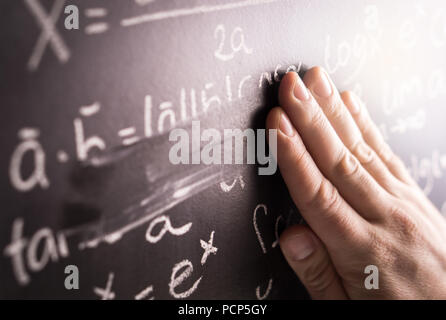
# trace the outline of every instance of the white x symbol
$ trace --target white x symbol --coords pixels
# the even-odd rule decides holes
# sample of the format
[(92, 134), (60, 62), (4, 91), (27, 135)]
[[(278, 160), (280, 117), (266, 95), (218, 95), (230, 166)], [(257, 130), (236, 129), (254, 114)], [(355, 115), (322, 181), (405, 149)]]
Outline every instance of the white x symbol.
[(109, 273), (107, 282), (106, 286), (107, 287), (103, 289), (98, 287), (94, 287), (93, 289), (94, 293), (101, 297), (102, 300), (111, 300), (115, 299), (115, 294), (112, 290), (112, 288), (114, 277), (114, 273), (110, 272), (112, 273)]
[(70, 51), (57, 31), (55, 26), (64, 8), (65, 0), (57, 0), (55, 1), (49, 16), (38, 0), (25, 0), (25, 3), (35, 18), (42, 29), (42, 32), (38, 40), (28, 63), (28, 68), (31, 72), (37, 70), (40, 64), (42, 57), (49, 42), (55, 54), (61, 63), (66, 63), (70, 57)]
[(200, 243), (203, 250), (204, 248), (204, 251), (201, 260), (201, 264), (203, 265), (206, 263), (207, 259), (210, 254), (216, 254), (218, 250), (219, 249), (213, 246), (214, 235), (215, 231), (212, 231), (210, 238), (208, 242), (204, 242), (206, 241), (200, 239)]

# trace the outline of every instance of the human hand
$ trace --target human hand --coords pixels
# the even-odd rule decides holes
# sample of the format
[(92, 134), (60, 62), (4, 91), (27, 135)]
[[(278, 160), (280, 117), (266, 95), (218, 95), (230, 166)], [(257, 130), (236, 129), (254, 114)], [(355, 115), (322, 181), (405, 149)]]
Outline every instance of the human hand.
[[(308, 70), (302, 81), (295, 72), (287, 73), (282, 80), (279, 91), (280, 107), (272, 109), (267, 118), (267, 129), (278, 129), (277, 140), (277, 162), (291, 196), (310, 228), (302, 225), (290, 227), (281, 235), (280, 246), (287, 261), (314, 299), (446, 299), (446, 221), (409, 175), (402, 161), (395, 156), (382, 137), (359, 98), (350, 92), (339, 93), (325, 71), (318, 67)], [(367, 276), (363, 271), (367, 265), (375, 265), (379, 271), (379, 290), (367, 290), (363, 282)]]

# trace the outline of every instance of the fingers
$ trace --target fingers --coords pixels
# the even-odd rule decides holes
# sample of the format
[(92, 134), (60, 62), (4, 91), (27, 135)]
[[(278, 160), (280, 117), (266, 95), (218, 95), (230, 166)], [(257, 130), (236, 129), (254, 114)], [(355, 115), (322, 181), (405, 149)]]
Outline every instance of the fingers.
[(281, 108), (275, 108), (268, 114), (267, 123), (267, 129), (277, 129), (277, 161), (281, 172), (291, 196), (304, 218), (327, 246), (338, 248), (341, 243), (345, 245), (345, 239), (359, 240), (354, 235), (364, 233), (365, 222), (345, 201), (339, 194), (334, 186), (323, 176), (305, 147), (300, 137)]
[(405, 183), (411, 185), (416, 185), (407, 170), (404, 164), (392, 151), (384, 139), (380, 131), (371, 118), (365, 107), (357, 96), (350, 92), (343, 93), (342, 99), (347, 107), (360, 130), (366, 142), (378, 155), (390, 171), (396, 178)]
[[(389, 199), (390, 194), (381, 187), (360, 164), (358, 161), (344, 145), (312, 95), (307, 89), (296, 73), (288, 73), (283, 77), (279, 90), (279, 100), (282, 107), (299, 133), (308, 151), (324, 176), (329, 179), (349, 204), (359, 213), (368, 219), (377, 218), (389, 210), (390, 203)], [(324, 72), (320, 73), (318, 77), (314, 79), (313, 89), (315, 93), (322, 97), (328, 97), (334, 93)]]
[[(384, 140), (379, 129), (373, 121), (359, 97), (353, 93), (348, 91), (341, 94), (341, 98), (357, 124), (362, 134), (370, 144), (376, 152), (380, 153), (382, 158), (387, 160), (385, 166), (400, 182), (407, 185), (397, 187), (392, 183), (386, 185), (388, 191), (395, 195), (412, 201), (419, 209), (427, 214), (438, 225), (442, 226), (444, 221), (437, 209), (427, 197), (425, 197), (422, 191), (410, 175), (405, 166), (399, 158), (395, 156), (388, 145)], [(385, 170), (378, 170), (382, 172)]]
[(300, 225), (291, 227), (283, 232), (280, 239), (280, 245), (283, 253), (288, 263), (302, 282), (313, 299), (346, 299), (348, 298), (345, 292), (339, 276), (336, 271), (326, 249), (319, 239), (315, 236), (313, 232), (306, 227)]
[[(362, 135), (348, 111), (345, 107), (335, 87), (326, 72), (321, 67), (314, 67), (306, 72), (303, 82), (311, 93), (329, 121), (346, 147), (352, 150), (356, 148), (362, 139)], [(324, 80), (322, 86), (326, 86), (325, 90), (329, 93), (322, 93), (320, 81), (322, 77)]]
[[(343, 143), (358, 160), (361, 164), (381, 186), (391, 193), (396, 190), (399, 182), (390, 172), (385, 165), (372, 149), (368, 145), (364, 140), (361, 133), (333, 83), (323, 69), (319, 67), (315, 67), (306, 72), (303, 81), (312, 94), (323, 111), (325, 115)], [(318, 79), (323, 76), (326, 76), (326, 84), (332, 93), (328, 95), (318, 94)]]

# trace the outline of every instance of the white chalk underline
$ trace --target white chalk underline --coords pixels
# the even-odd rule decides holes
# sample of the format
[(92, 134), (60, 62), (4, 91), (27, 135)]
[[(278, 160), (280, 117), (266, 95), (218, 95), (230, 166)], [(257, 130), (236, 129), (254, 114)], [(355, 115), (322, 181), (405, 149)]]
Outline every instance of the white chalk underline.
[(198, 14), (228, 10), (271, 3), (280, 1), (282, 0), (243, 0), (245, 1), (234, 2), (225, 4), (217, 5), (205, 5), (189, 8), (185, 8), (173, 10), (156, 12), (157, 13), (146, 14), (125, 19), (121, 20), (121, 26), (128, 27), (145, 23), (172, 18), (195, 15)]

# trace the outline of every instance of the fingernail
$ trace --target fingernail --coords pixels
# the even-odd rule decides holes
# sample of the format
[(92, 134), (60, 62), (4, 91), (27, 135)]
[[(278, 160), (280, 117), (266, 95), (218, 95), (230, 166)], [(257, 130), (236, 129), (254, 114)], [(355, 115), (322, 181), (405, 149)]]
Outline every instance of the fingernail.
[(304, 259), (311, 255), (316, 249), (315, 243), (310, 234), (306, 233), (300, 233), (302, 234), (297, 234), (288, 240), (286, 247), (287, 255), (291, 260), (295, 261), (299, 261)]
[(291, 124), (289, 119), (282, 111), (280, 118), (279, 129), (286, 135), (290, 137), (294, 136), (294, 132), (292, 124)]
[(294, 94), (296, 98), (302, 101), (305, 101), (309, 99), (309, 94), (307, 89), (305, 85), (297, 73), (297, 79), (295, 83), (294, 90)]
[(327, 75), (325, 71), (321, 71), (317, 80), (313, 90), (314, 90), (315, 94), (319, 96), (320, 97), (327, 98), (331, 96), (332, 94), (332, 88)]
[(350, 104), (348, 106), (350, 110), (351, 113), (354, 114), (358, 113), (360, 110), (360, 102), (357, 96), (353, 94), (350, 94)]

